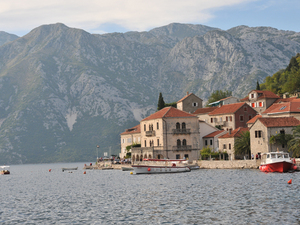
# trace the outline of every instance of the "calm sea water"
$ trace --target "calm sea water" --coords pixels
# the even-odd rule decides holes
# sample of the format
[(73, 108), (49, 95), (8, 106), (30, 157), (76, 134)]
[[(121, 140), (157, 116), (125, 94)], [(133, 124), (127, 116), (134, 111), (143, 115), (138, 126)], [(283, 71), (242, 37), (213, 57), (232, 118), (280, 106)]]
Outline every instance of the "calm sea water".
[[(198, 170), (187, 173), (152, 175), (130, 175), (130, 171), (124, 172), (119, 170), (89, 171), (84, 175), (82, 170), (84, 163), (77, 163), (67, 164), (58, 164), (21, 165), (11, 166), (11, 175), (5, 176), (0, 176), (0, 224), (300, 224), (300, 173), (288, 173), (284, 174), (274, 173), (265, 174), (257, 170)], [(62, 167), (75, 167), (79, 166), (78, 170), (72, 173), (60, 171)], [(289, 179), (293, 179), (292, 185), (286, 184)]]

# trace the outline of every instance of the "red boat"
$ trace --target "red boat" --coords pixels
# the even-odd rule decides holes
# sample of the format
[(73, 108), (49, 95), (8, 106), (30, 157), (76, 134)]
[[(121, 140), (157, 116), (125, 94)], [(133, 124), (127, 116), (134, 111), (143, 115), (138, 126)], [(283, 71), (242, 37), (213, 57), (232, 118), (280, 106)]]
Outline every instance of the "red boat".
[(282, 152), (272, 152), (268, 153), (263, 153), (261, 159), (261, 164), (259, 168), (262, 172), (277, 172), (281, 173), (285, 172), (294, 171), (298, 168), (297, 167), (295, 164), (295, 160), (293, 160), (290, 158), (288, 153)]

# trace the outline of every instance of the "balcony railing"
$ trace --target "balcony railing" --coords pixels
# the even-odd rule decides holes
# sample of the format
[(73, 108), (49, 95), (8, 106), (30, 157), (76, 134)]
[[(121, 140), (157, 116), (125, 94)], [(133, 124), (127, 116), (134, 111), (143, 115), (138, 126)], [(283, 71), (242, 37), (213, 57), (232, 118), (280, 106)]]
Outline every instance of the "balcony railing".
[(190, 134), (191, 133), (190, 129), (173, 129), (173, 134)]
[(218, 121), (214, 124), (224, 126), (226, 122), (227, 121)]
[(146, 131), (146, 136), (149, 137), (157, 135), (155, 134), (157, 133), (153, 130), (151, 131)]
[(190, 145), (176, 145), (178, 146), (173, 146), (172, 149), (174, 151), (191, 150), (192, 150), (192, 146)]

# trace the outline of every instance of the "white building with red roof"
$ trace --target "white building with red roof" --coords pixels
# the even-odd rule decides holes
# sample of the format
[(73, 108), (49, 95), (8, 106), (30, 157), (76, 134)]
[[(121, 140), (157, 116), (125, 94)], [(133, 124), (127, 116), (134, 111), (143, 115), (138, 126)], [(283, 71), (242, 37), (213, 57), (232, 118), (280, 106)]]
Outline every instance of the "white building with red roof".
[[(130, 145), (136, 144), (140, 144), (141, 142), (141, 137), (140, 124), (137, 125), (129, 129), (126, 129), (125, 132), (124, 132), (120, 134), (121, 138), (121, 152), (119, 155), (120, 158), (125, 158), (125, 157), (127, 153), (126, 147)], [(131, 152), (131, 149), (128, 151)]]
[(184, 159), (197, 160), (199, 157), (200, 149), (199, 128), (199, 124), (197, 116), (175, 108), (173, 107), (166, 107), (140, 121), (141, 137), (141, 147), (137, 148), (132, 148), (132, 161), (140, 161), (144, 158), (149, 158), (162, 159), (166, 158), (173, 159)]
[(292, 134), (293, 127), (300, 125), (300, 121), (293, 117), (262, 117), (258, 118), (250, 128), (250, 139), (251, 153), (255, 155), (257, 154), (259, 155), (263, 153), (278, 151), (282, 151), (287, 152), (288, 149), (286, 145), (281, 143), (270, 144), (270, 138), (277, 135), (282, 134)]
[(203, 142), (203, 148), (209, 147), (212, 151), (217, 152), (219, 151), (219, 137), (229, 132), (225, 130), (218, 130), (213, 132), (209, 134), (208, 134), (202, 138)]
[(251, 106), (253, 108), (259, 113), (263, 112), (264, 111), (273, 104), (276, 100), (280, 99), (280, 97), (272, 92), (270, 91), (252, 90), (248, 95), (246, 98), (240, 99), (241, 102), (245, 102)]

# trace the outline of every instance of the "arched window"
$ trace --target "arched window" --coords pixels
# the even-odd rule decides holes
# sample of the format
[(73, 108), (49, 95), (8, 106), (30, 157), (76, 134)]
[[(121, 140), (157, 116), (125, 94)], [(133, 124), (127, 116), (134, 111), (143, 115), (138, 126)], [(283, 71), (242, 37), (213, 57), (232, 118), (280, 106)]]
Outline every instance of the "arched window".
[(186, 139), (183, 139), (182, 144), (184, 146), (186, 146)]
[(186, 125), (183, 121), (182, 125), (182, 129), (186, 129)]
[(144, 131), (146, 131), (146, 124), (144, 124)]
[(145, 147), (147, 147), (147, 144), (145, 139)]
[(179, 138), (177, 141), (177, 146), (181, 146), (181, 140)]
[(180, 129), (180, 123), (178, 121), (176, 124), (176, 129)]

